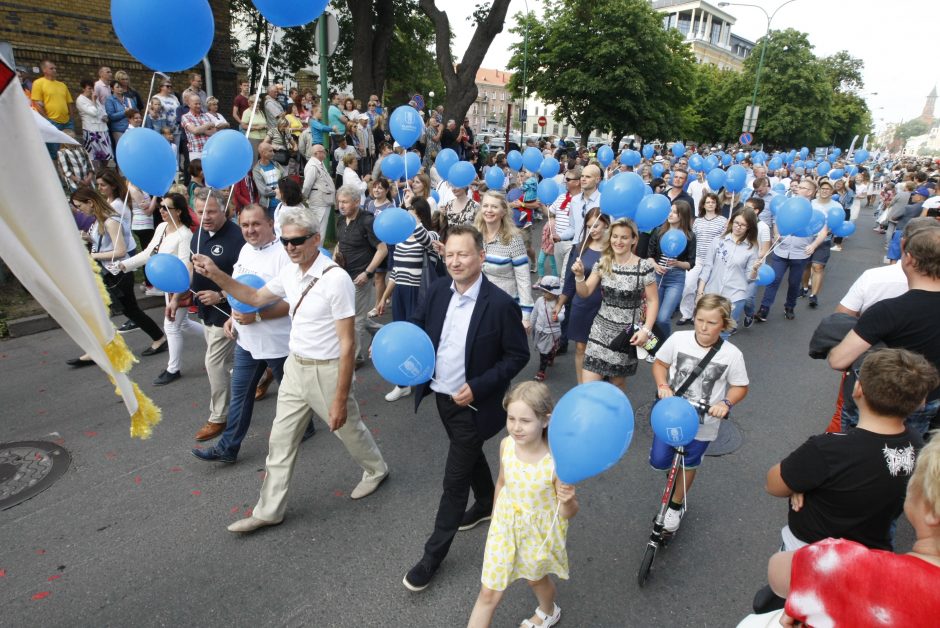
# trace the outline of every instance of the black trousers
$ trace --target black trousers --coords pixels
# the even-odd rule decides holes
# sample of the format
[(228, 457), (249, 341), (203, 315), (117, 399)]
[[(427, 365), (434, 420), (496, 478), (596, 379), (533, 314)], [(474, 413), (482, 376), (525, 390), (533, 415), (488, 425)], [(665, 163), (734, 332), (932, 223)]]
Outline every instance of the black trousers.
[(450, 442), (443, 482), (443, 492), (436, 517), (434, 531), (425, 546), (424, 561), (436, 569), (446, 556), (466, 510), (471, 489), (478, 505), (488, 511), (492, 509), (495, 489), (493, 478), (483, 451), (484, 440), (479, 435), (470, 408), (457, 406), (449, 396), (437, 393), (436, 398), (438, 410)]
[(113, 301), (119, 302), (125, 316), (134, 322), (153, 340), (158, 340), (164, 336), (163, 330), (139, 307), (134, 291), (134, 275), (130, 272), (126, 272), (114, 277), (106, 277), (105, 282)]

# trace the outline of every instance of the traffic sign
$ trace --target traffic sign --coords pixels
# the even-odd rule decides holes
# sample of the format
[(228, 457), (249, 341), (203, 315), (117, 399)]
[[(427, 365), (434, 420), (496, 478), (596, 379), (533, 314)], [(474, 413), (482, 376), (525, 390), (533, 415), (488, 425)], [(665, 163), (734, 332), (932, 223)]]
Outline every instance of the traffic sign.
[(747, 106), (746, 108), (744, 120), (742, 127), (742, 132), (748, 132), (753, 133), (755, 132), (760, 108), (759, 106)]
[(540, 116), (537, 121), (539, 126), (544, 128), (547, 124), (547, 118), (544, 116)]
[(739, 137), (739, 143), (743, 145), (748, 145), (752, 143), (753, 137), (752, 133), (748, 132), (743, 132)]
[(416, 104), (419, 111), (424, 109), (425, 102), (421, 94), (416, 94), (411, 98)]
[(523, 108), (524, 109), (520, 109), (519, 118), (521, 122), (526, 122), (527, 118), (527, 110)]
[[(337, 48), (339, 37), (339, 27), (336, 17), (331, 13), (325, 12), (320, 19), (326, 19), (327, 29), (327, 49), (326, 56), (330, 58)], [(319, 42), (315, 37), (314, 46), (314, 52), (317, 56), (319, 52), (318, 46)]]

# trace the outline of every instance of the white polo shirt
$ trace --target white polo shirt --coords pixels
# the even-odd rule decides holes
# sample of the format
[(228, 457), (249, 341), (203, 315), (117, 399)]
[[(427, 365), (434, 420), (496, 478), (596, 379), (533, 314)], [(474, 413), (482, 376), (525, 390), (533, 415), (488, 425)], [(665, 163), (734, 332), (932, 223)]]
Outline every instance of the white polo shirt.
[[(340, 358), (340, 343), (335, 327), (335, 321), (355, 317), (355, 287), (348, 274), (340, 268), (323, 271), (335, 263), (321, 253), (305, 274), (296, 263), (285, 266), (278, 275), (267, 283), (266, 288), (289, 303), (291, 315), (291, 328), (289, 346), (290, 352), (303, 358), (324, 360)], [(297, 308), (303, 292), (314, 279), (320, 279), (307, 294)]]
[[(291, 324), (289, 315), (274, 319), (268, 319), (246, 325), (234, 322), (238, 334), (237, 339), (239, 346), (250, 353), (255, 360), (285, 357), (288, 353)], [(255, 275), (269, 282), (277, 276), (283, 268), (293, 266), (284, 248), (277, 239), (269, 243), (257, 248), (247, 243), (242, 248), (232, 274), (235, 278), (247, 274)]]

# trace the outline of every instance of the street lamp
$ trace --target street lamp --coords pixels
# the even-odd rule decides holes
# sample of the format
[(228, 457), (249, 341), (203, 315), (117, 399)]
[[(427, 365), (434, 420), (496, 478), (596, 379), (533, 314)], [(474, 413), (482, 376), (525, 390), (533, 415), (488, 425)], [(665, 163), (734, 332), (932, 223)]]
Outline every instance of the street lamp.
[[(526, 11), (524, 30), (524, 48), (523, 71), (523, 99), (521, 112), (526, 112), (527, 88), (527, 65), (528, 43), (528, 23), (529, 9), (527, 4), (527, 0), (524, 0)], [(526, 120), (523, 120), (520, 114), (520, 142), (519, 143), (520, 149), (525, 146), (524, 138), (525, 126), (527, 119), (527, 111), (526, 113)]]
[(433, 99), (435, 95), (435, 93), (433, 90), (428, 92), (429, 101), (428, 99), (429, 107), (430, 109), (429, 114), (432, 114), (434, 110), (433, 103)]
[(767, 28), (762, 43), (760, 56), (755, 79), (755, 84), (750, 111), (753, 117), (759, 88), (760, 77), (765, 55), (767, 43), (770, 33), (772, 20), (780, 9), (796, 0), (788, 0), (780, 5), (770, 14), (762, 7), (758, 5), (745, 3), (723, 2), (718, 3), (719, 7), (737, 6), (758, 8), (762, 11), (767, 19)]

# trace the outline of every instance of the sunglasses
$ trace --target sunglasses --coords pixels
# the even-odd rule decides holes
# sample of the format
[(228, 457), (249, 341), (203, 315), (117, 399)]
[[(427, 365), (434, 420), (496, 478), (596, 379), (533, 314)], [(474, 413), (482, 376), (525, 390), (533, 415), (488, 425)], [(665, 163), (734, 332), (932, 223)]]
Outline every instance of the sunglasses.
[(578, 177), (565, 177), (566, 181), (578, 181), (581, 179)]
[(313, 234), (309, 234), (305, 236), (301, 236), (293, 238), (289, 238), (281, 237), (279, 238), (281, 242), (285, 248), (290, 245), (297, 247), (301, 246), (316, 235), (315, 233)]

